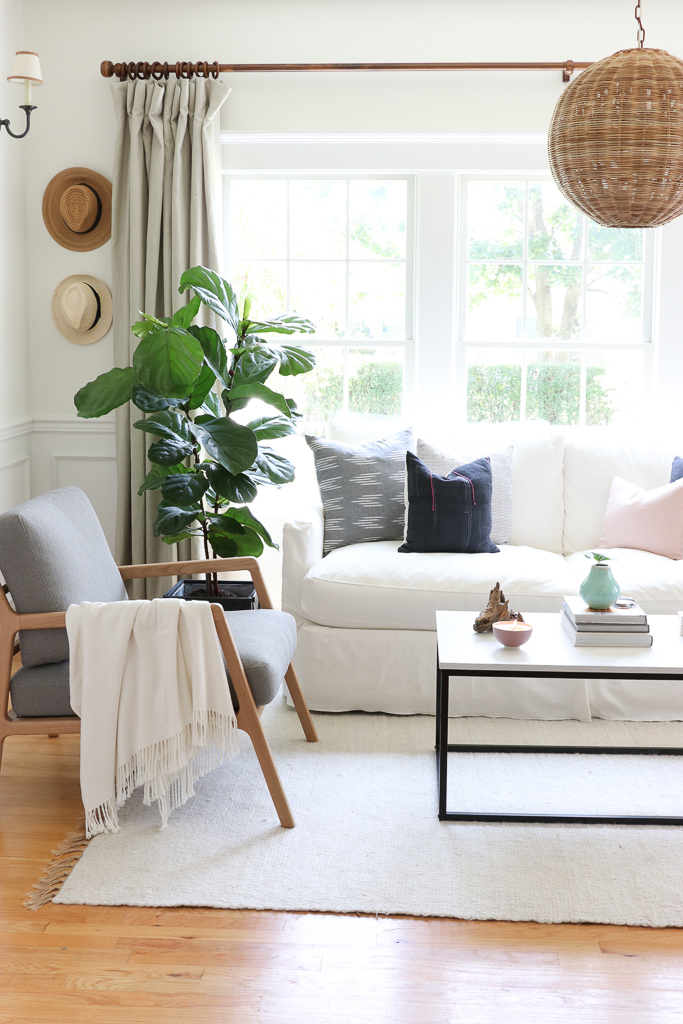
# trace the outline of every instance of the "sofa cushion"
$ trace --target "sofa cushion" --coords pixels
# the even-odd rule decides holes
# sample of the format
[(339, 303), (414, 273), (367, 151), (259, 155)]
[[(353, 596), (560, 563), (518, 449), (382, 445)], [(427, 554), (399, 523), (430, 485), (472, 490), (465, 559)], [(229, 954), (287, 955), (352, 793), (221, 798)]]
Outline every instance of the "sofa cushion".
[(531, 611), (560, 611), (564, 593), (579, 593), (562, 555), (523, 546), (504, 545), (498, 553), (459, 554), (455, 553), (424, 553), (400, 554), (395, 542), (381, 542), (370, 545), (353, 545), (335, 550), (312, 566), (302, 582), (301, 595), (302, 610), (308, 620), (326, 626), (377, 629), (414, 629), (435, 630), (435, 610), (469, 610), (476, 614), (486, 606), (491, 587), (499, 581), (514, 610)]
[[(622, 595), (635, 598), (647, 614), (674, 614), (683, 607), (683, 562), (645, 551), (623, 548), (611, 548), (600, 550), (614, 560), (611, 564), (612, 573), (621, 588)], [(572, 580), (571, 590), (566, 593), (577, 593), (578, 587), (588, 574), (590, 564), (582, 552), (577, 552), (565, 558)]]
[(513, 464), (514, 450), (513, 445), (477, 455), (455, 455), (447, 453), (419, 438), (416, 443), (416, 454), (433, 472), (446, 476), (455, 468), (472, 461), (476, 458), (485, 457), (489, 459), (492, 475), (491, 516), (491, 540), (495, 545), (509, 543), (512, 529), (513, 497)]
[(74, 715), (70, 702), (69, 673), (69, 660), (32, 667), (22, 667), (12, 676), (10, 688), (12, 709), (20, 717), (61, 717)]
[(524, 545), (562, 554), (562, 534), (564, 522), (563, 475), (564, 438), (548, 430), (542, 430), (514, 440), (513, 479), (513, 511), (510, 543), (514, 545)]
[(313, 452), (325, 517), (323, 554), (327, 554), (336, 547), (360, 542), (402, 539), (404, 530), (404, 489), (406, 452), (413, 447), (414, 442), (412, 430), (404, 430), (384, 439), (361, 445), (348, 445), (311, 436), (305, 437)]
[(445, 476), (434, 473), (413, 453), (407, 451), (408, 518), (405, 543), (398, 550), (404, 553), (425, 552), (498, 552), (498, 548), (491, 542), (491, 510), (492, 472), (488, 459), (483, 458), (453, 469)]
[[(19, 505), (0, 516), (0, 568), (19, 613), (66, 611), (69, 605), (89, 601), (111, 602), (128, 599), (125, 588), (95, 512), (86, 495), (76, 486), (48, 492)], [(37, 630), (20, 633), (22, 661), (25, 668), (68, 659), (67, 630)]]
[(591, 435), (569, 436), (566, 442), (564, 461), (564, 500), (565, 508), (563, 550), (568, 554), (593, 549), (598, 545), (612, 479), (616, 475), (630, 481), (647, 490), (662, 486), (669, 482), (675, 450), (661, 440), (640, 437), (629, 441), (628, 436), (618, 435), (615, 442), (614, 434), (600, 431)]
[[(261, 609), (227, 612), (226, 616), (234, 641), (243, 663), (251, 691), (257, 706), (268, 704), (281, 688), (285, 673), (294, 654), (297, 640), (296, 622), (291, 615), (276, 610)], [(70, 716), (74, 714), (70, 704), (69, 673), (69, 660), (30, 668), (21, 667), (11, 678), (12, 708), (19, 717)], [(235, 694), (230, 686), (236, 708)]]
[(280, 689), (286, 672), (294, 654), (297, 641), (297, 631), (295, 619), (288, 613), (267, 609), (226, 612), (226, 617), (244, 668), (256, 705), (260, 706), (270, 703)]
[(672, 463), (671, 469), (670, 482), (674, 482), (683, 478), (683, 459), (679, 456), (675, 456)]
[(683, 479), (648, 491), (615, 475), (612, 482), (598, 547), (619, 547), (645, 550), (677, 560), (683, 558)]

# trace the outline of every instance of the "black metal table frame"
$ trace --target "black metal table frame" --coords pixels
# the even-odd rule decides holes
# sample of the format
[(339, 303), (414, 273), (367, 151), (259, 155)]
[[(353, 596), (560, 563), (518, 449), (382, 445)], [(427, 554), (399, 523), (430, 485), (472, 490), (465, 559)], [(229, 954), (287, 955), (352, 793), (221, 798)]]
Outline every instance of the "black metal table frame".
[[(436, 758), (439, 810), (439, 821), (454, 821), (541, 823), (631, 824), (683, 826), (683, 816), (599, 815), (465, 812), (447, 810), (448, 776), (448, 752), (591, 754), (683, 755), (683, 748), (675, 747), (565, 746), (545, 745), (509, 745), (466, 743), (449, 743), (449, 694), (451, 677), (526, 678), (537, 676), (544, 679), (634, 679), (633, 674), (599, 671), (532, 671), (528, 665), (516, 670), (455, 668), (440, 669), (437, 653), (436, 718)], [(683, 670), (679, 676), (669, 673), (649, 673), (641, 678), (648, 680), (683, 680)]]

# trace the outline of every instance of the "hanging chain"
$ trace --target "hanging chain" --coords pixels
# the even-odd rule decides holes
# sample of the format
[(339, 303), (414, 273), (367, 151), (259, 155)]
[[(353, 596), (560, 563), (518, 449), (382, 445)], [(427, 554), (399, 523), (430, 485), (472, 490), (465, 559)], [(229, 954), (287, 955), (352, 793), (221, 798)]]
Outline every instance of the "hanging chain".
[(642, 49), (644, 45), (645, 33), (641, 18), (641, 0), (637, 0), (634, 14), (638, 25), (637, 38), (638, 47)]

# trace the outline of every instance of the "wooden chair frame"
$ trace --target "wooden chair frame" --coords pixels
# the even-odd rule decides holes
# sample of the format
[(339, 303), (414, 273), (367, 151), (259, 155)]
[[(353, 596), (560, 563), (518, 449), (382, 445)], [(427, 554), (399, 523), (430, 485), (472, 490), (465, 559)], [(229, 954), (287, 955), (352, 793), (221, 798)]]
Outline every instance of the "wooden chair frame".
[[(9, 710), (9, 695), (13, 657), (18, 652), (17, 635), (20, 630), (65, 628), (65, 612), (19, 614), (11, 606), (7, 598), (7, 587), (0, 589), (0, 766), (4, 741), (11, 735), (54, 735), (80, 732), (80, 719), (76, 716), (70, 717), (40, 718), (18, 717)], [(211, 608), (217, 633), (239, 704), (237, 726), (249, 735), (282, 826), (288, 828), (294, 827), (295, 823), (260, 720), (260, 709), (256, 706), (243, 665), (222, 607), (212, 603)], [(232, 558), (119, 566), (123, 580), (142, 578), (191, 575), (196, 573), (247, 570), (251, 575), (261, 607), (267, 609), (273, 607), (259, 567), (255, 557)], [(290, 662), (285, 679), (307, 741), (316, 742), (318, 737), (294, 669)]]

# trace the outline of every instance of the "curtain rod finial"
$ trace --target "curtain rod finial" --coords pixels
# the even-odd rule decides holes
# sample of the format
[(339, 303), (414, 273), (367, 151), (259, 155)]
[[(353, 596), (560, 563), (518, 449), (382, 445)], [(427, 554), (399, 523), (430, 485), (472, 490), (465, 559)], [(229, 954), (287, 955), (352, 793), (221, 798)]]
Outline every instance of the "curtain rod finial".
[(106, 60), (101, 63), (100, 70), (103, 77), (109, 78), (113, 77), (114, 73), (114, 64), (110, 61)]

